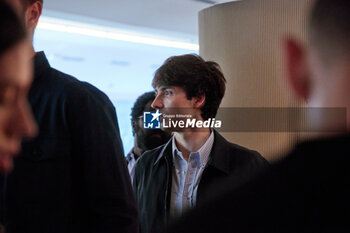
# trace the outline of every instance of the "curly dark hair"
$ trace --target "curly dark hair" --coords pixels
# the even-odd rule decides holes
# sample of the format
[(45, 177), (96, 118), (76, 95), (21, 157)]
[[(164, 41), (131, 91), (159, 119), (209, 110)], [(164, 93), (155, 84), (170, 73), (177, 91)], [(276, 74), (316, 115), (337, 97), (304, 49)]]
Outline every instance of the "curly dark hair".
[(18, 43), (26, 38), (26, 31), (21, 21), (18, 17), (13, 8), (5, 2), (4, 1), (0, 1), (0, 54), (4, 53), (6, 51)]
[(162, 86), (177, 86), (182, 88), (186, 91), (186, 96), (189, 100), (194, 97), (198, 97), (204, 94), (206, 99), (204, 105), (201, 109), (201, 115), (204, 120), (215, 117), (222, 99), (225, 93), (226, 85), (226, 80), (218, 64), (212, 61), (206, 61), (199, 56), (194, 54), (186, 54), (188, 55), (175, 56), (168, 58), (160, 68), (156, 72), (152, 83), (153, 89)]
[(134, 105), (132, 109), (131, 116), (131, 121), (137, 121), (138, 119), (143, 113), (145, 106), (149, 101), (153, 101), (155, 98), (155, 94), (152, 90), (151, 92), (147, 92), (138, 97), (134, 104)]

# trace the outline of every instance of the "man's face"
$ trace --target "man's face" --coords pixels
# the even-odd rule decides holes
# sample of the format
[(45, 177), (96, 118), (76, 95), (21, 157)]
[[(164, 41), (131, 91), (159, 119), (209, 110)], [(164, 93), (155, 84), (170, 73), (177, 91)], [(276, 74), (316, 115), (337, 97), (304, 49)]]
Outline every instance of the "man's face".
[(187, 98), (185, 90), (183, 88), (175, 86), (161, 86), (157, 88), (156, 89), (156, 97), (152, 104), (152, 108), (159, 109), (162, 113), (166, 113), (167, 109), (176, 108), (183, 108), (183, 109), (187, 108), (191, 109), (194, 107), (194, 103), (193, 98), (189, 100)]
[[(135, 136), (137, 139), (137, 146), (143, 151), (150, 150), (155, 148), (163, 144), (164, 144), (169, 140), (171, 136), (170, 134), (159, 129), (144, 129), (143, 124), (143, 119), (141, 115), (135, 127)], [(153, 111), (155, 110), (151, 107), (152, 101), (149, 101), (145, 106), (144, 111)]]
[[(171, 120), (180, 121), (186, 121), (186, 119), (201, 118), (201, 111), (198, 105), (198, 98), (194, 98), (188, 99), (185, 91), (183, 88), (176, 86), (161, 86), (156, 89), (156, 97), (152, 104), (152, 107), (159, 110), (163, 115), (161, 116), (167, 121)], [(175, 127), (171, 127), (163, 130), (180, 131), (184, 128)]]
[(21, 139), (25, 136), (34, 136), (36, 132), (36, 127), (27, 100), (27, 93), (32, 80), (32, 67), (30, 62), (30, 46), (28, 42), (22, 42), (7, 51), (0, 57), (0, 129), (0, 169), (3, 171), (9, 171), (12, 166), (12, 157), (16, 155), (20, 150)]

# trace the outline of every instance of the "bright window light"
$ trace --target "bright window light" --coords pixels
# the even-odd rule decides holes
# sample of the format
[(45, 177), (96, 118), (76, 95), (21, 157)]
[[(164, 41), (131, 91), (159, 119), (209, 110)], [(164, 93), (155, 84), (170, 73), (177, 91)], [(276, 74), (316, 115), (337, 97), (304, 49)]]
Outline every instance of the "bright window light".
[(39, 29), (43, 29), (76, 34), (109, 39), (121, 41), (131, 42), (150, 45), (173, 48), (185, 49), (199, 51), (199, 45), (195, 43), (173, 40), (166, 39), (153, 37), (148, 35), (140, 35), (129, 33), (123, 32), (119, 32), (111, 28), (107, 28), (95, 26), (84, 24), (76, 24), (66, 21), (68, 22), (53, 20), (43, 19), (39, 22), (38, 27)]
[(110, 99), (116, 108), (121, 136), (125, 155), (130, 151), (134, 144), (130, 117), (131, 109), (137, 97), (145, 92), (154, 90), (151, 84), (156, 69), (162, 65), (165, 60), (171, 56), (191, 53), (198, 54), (198, 48), (196, 36), (174, 32), (156, 30), (126, 25), (119, 25), (112, 23), (81, 19), (69, 19), (69, 16), (56, 17), (50, 16), (41, 17), (33, 40), (35, 51), (44, 51), (52, 67), (77, 78), (82, 81), (89, 82), (105, 93)]

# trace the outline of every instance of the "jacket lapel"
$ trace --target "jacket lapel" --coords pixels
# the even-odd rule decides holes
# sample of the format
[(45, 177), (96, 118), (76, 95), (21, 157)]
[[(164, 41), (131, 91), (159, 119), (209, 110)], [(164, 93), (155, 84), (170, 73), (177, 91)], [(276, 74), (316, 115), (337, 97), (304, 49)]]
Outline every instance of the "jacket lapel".
[(164, 174), (167, 178), (167, 183), (163, 186), (167, 186), (165, 190), (165, 201), (164, 206), (166, 210), (166, 216), (165, 220), (166, 222), (168, 218), (169, 220), (171, 194), (172, 178), (172, 163), (173, 165), (172, 156), (172, 139), (170, 139), (164, 146), (155, 162), (154, 161), (154, 166), (164, 166), (160, 164), (163, 164), (163, 162), (166, 169), (166, 174)]
[(216, 131), (214, 129), (214, 142), (212, 150), (210, 154), (210, 158), (208, 162), (208, 167), (210, 166), (226, 174), (227, 175), (229, 175), (230, 171), (229, 164), (230, 166), (229, 159), (230, 154), (229, 149), (229, 144), (231, 144)]
[(230, 146), (229, 148), (230, 143), (223, 138), (220, 134), (214, 131), (214, 142), (213, 146), (207, 166), (203, 172), (198, 188), (197, 201), (199, 204), (203, 200), (208, 197), (208, 194), (212, 193), (212, 189), (210, 192), (212, 185), (217, 183), (221, 178), (227, 177), (230, 173), (230, 162), (229, 158), (230, 154)]

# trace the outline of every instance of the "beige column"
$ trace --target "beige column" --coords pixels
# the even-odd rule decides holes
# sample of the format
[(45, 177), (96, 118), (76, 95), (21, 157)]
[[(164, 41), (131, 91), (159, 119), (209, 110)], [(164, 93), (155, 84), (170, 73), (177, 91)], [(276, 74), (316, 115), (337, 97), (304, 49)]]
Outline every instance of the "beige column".
[[(221, 107), (281, 107), (302, 106), (303, 104), (292, 96), (285, 79), (282, 45), (283, 38), (294, 37), (305, 41), (306, 34), (305, 29), (308, 13), (314, 0), (244, 0), (217, 5), (203, 10), (199, 14), (199, 34), (200, 54), (204, 59), (218, 62), (222, 69), (227, 80), (227, 89)], [(276, 160), (300, 138), (300, 134), (291, 132), (282, 133), (272, 132), (255, 132), (251, 133), (241, 132), (233, 132), (222, 134), (230, 141), (259, 151), (266, 158), (271, 161)], [(286, 115), (286, 124), (296, 120)]]

